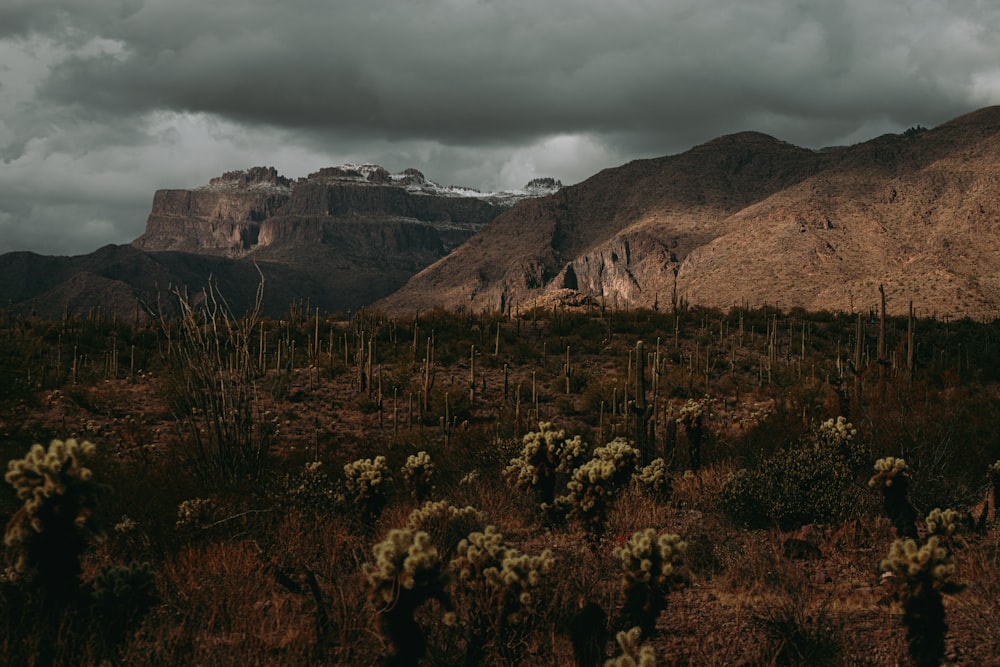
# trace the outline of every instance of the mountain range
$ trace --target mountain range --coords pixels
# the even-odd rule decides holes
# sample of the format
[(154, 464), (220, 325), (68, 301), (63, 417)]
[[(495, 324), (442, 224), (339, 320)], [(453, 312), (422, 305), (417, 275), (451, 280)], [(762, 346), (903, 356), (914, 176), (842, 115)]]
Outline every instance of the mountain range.
[(490, 193), (438, 185), (412, 169), (394, 175), (376, 165), (342, 165), (292, 181), (264, 167), (228, 173), (197, 189), (157, 191), (144, 234), (129, 246), (109, 246), (84, 257), (58, 258), (25, 253), (0, 254), (0, 297), (14, 308), (50, 316), (97, 306), (125, 312), (172, 284), (201, 289), (211, 274), (236, 308), (249, 303), (256, 285), (256, 264), (265, 275), (266, 311), (278, 316), (297, 298), (330, 312), (372, 305), (392, 315), (429, 309), (513, 310), (560, 302), (667, 308), (684, 303), (720, 307), (768, 305), (857, 312), (876, 305), (882, 284), (890, 313), (906, 313), (911, 300), (919, 315), (996, 317), (1000, 297), (1000, 107), (988, 107), (930, 129), (918, 127), (850, 146), (811, 150), (753, 131), (723, 136), (679, 154), (630, 162), (568, 187), (543, 178), (516, 192)]
[(809, 151), (760, 133), (746, 132), (721, 137), (679, 155), (636, 161), (599, 173), (581, 183), (509, 210), (455, 251), (418, 273), (401, 289), (376, 304), (390, 314), (434, 307), (481, 309), (507, 308), (586, 298), (621, 306), (669, 307), (676, 301), (728, 309), (743, 304), (840, 311), (865, 310), (879, 303), (878, 285), (884, 285), (889, 313), (906, 313), (911, 300), (919, 315), (995, 317), (1000, 298), (1000, 106), (967, 114), (930, 130), (918, 127), (851, 146)]

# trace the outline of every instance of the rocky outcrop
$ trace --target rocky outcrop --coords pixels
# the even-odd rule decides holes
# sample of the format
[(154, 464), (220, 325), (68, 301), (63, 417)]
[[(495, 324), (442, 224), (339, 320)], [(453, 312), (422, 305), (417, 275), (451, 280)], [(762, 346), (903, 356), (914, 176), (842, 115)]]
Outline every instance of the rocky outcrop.
[(517, 192), (483, 193), (466, 188), (438, 185), (413, 168), (394, 175), (378, 165), (345, 165), (322, 169), (296, 181), (280, 176), (274, 168), (260, 167), (227, 173), (193, 190), (164, 190), (156, 193), (145, 233), (131, 245), (145, 251), (175, 251), (279, 263), (306, 274), (332, 294), (324, 301), (342, 309), (358, 308), (394, 291), (416, 272), (439, 259), (518, 202), (556, 192), (562, 185), (551, 179), (538, 179)]
[(562, 186), (552, 179), (536, 179), (519, 192), (481, 193), (466, 188), (444, 187), (426, 179), (422, 173), (412, 168), (394, 175), (378, 165), (347, 165), (325, 168), (293, 182), (270, 167), (255, 167), (249, 170), (229, 172), (194, 190), (161, 190), (155, 194), (145, 233), (133, 242), (134, 247), (153, 251), (170, 250), (241, 257), (281, 242), (323, 242), (337, 224), (362, 220), (374, 224), (426, 226), (428, 230), (414, 236), (439, 253), (458, 245), (498, 215), (523, 199), (551, 194)]

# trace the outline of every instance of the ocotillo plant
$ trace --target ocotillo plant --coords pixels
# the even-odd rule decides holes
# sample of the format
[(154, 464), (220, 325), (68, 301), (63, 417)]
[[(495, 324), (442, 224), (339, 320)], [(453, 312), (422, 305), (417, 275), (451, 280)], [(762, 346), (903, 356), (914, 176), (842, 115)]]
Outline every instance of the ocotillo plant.
[(881, 569), (890, 574), (892, 583), (902, 603), (904, 612), (903, 621), (907, 629), (908, 650), (915, 667), (935, 667), (941, 664), (945, 650), (945, 634), (947, 630), (942, 594), (953, 594), (959, 592), (965, 587), (950, 580), (956, 568), (948, 551), (940, 545), (940, 537), (932, 534), (920, 548), (914, 539), (897, 540), (893, 543), (887, 558), (881, 561)]
[(905, 460), (898, 458), (888, 457), (877, 460), (874, 466), (876, 473), (869, 481), (869, 486), (878, 489), (882, 493), (884, 509), (900, 538), (917, 539), (916, 521), (917, 513), (907, 497), (909, 477)]
[(80, 559), (97, 530), (93, 514), (106, 488), (93, 481), (91, 469), (83, 465), (97, 450), (91, 442), (53, 440), (48, 448), (36, 443), (24, 458), (9, 461), (5, 479), (15, 490), (23, 504), (8, 523), (4, 538), (5, 544), (17, 550), (16, 571), (30, 574), (34, 584), (45, 593), (47, 603), (62, 604), (72, 599), (79, 589)]

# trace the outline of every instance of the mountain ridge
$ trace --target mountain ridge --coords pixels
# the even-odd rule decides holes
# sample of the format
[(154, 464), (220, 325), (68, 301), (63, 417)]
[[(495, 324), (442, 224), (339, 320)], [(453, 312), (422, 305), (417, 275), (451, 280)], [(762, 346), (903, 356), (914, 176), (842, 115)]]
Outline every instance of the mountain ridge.
[[(635, 161), (607, 170), (549, 197), (504, 213), (464, 245), (411, 278), (404, 287), (375, 305), (391, 314), (430, 308), (506, 309), (583, 298), (658, 308), (677, 300), (725, 309), (743, 304), (851, 311), (875, 303), (879, 284), (886, 286), (890, 312), (905, 313), (911, 300), (924, 314), (957, 316), (995, 312), (1000, 306), (1000, 238), (996, 232), (1000, 215), (1000, 107), (986, 107), (931, 129), (917, 128), (846, 147), (818, 151), (802, 148), (754, 131), (721, 136), (677, 155)], [(534, 230), (529, 242), (519, 244), (521, 230)]]

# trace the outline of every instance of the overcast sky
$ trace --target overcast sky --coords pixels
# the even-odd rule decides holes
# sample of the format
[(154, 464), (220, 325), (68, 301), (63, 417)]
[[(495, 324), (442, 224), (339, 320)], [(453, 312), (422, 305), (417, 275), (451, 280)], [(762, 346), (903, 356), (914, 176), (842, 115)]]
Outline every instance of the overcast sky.
[(536, 176), (551, 176), (569, 184), (632, 159), (676, 153), (723, 134), (753, 129), (808, 148), (853, 143), (919, 124), (930, 127), (1000, 99), (1000, 5), (990, 0), (419, 0), (0, 0), (0, 252), (30, 250), (47, 254), (82, 254), (109, 243), (127, 243), (142, 233), (155, 189), (199, 186), (225, 171), (265, 164), (292, 178), (346, 162), (375, 162), (395, 172), (413, 166), (437, 182), (487, 189), (517, 188)]

